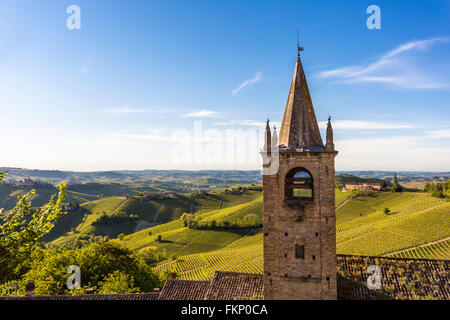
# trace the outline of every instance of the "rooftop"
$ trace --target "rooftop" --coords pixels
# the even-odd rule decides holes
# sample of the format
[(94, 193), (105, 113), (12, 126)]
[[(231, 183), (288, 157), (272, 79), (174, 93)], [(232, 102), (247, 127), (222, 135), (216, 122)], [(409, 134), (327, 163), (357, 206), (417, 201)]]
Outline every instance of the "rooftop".
[[(360, 256), (352, 255), (337, 255), (337, 273), (338, 299), (347, 300), (423, 299), (431, 299), (450, 300), (450, 260), (414, 259)], [(28, 299), (33, 300), (256, 300), (263, 299), (264, 288), (263, 283), (263, 274), (258, 274), (216, 271), (211, 281), (204, 281), (168, 279), (160, 293), (122, 294), (99, 295), (89, 294), (74, 296), (44, 296), (22, 297), (0, 297), (0, 300)], [(382, 290), (371, 290), (367, 288), (367, 268), (372, 265), (380, 267)]]

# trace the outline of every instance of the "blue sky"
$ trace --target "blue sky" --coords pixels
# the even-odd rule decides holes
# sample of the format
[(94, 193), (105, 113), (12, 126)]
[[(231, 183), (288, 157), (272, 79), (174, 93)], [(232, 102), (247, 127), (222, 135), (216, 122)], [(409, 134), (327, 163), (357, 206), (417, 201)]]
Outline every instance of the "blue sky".
[[(450, 0), (402, 1), (168, 1), (3, 0), (0, 4), (0, 136), (0, 165), (45, 169), (87, 170), (138, 169), (260, 169), (258, 150), (262, 145), (261, 134), (266, 118), (279, 125), (283, 114), (296, 57), (296, 29), (300, 30), (301, 45), (305, 48), (302, 58), (318, 120), (323, 123), (332, 114), (335, 131), (335, 144), (340, 153), (336, 160), (336, 170), (450, 170)], [(381, 30), (368, 30), (366, 8), (373, 3), (381, 8)], [(81, 10), (81, 30), (68, 30), (66, 8), (77, 4)]]

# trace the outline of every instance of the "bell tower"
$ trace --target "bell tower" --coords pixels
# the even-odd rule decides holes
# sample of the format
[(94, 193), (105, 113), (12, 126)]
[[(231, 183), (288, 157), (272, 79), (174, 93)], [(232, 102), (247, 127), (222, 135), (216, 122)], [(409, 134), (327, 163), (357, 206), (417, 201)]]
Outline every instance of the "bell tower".
[(278, 140), (272, 136), (268, 123), (266, 130), (266, 147), (262, 153), (264, 161), (263, 167), (264, 225), (263, 232), (264, 240), (264, 285), (265, 299), (337, 299), (336, 271), (335, 191), (335, 171), (334, 160), (337, 153), (334, 149), (332, 129), (330, 118), (328, 122), (326, 146), (323, 144), (304, 72), (300, 58), (300, 53), (303, 49), (298, 46), (298, 56)]

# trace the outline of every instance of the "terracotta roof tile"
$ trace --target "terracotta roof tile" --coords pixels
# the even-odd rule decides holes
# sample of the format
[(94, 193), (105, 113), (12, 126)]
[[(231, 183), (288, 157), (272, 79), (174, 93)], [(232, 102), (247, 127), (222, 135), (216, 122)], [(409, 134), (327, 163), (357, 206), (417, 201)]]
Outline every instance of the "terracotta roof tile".
[[(425, 298), (450, 300), (450, 260), (414, 259), (365, 256), (343, 255), (337, 255), (338, 277), (338, 299), (364, 300), (385, 299), (414, 299)], [(381, 283), (382, 289), (378, 290), (369, 290), (366, 285), (368, 276), (367, 269), (369, 265), (377, 265), (381, 270)]]
[(165, 283), (163, 288), (160, 293), (159, 300), (203, 300), (210, 284), (210, 281), (181, 280), (173, 279), (168, 279)]
[(106, 294), (102, 295), (96, 294), (70, 295), (65, 295), (43, 296), (31, 296), (9, 297), (0, 297), (0, 300), (94, 300), (98, 301), (109, 300), (157, 300), (160, 293), (141, 293), (139, 294)]
[(261, 274), (240, 273), (232, 272), (216, 271), (207, 292), (205, 299), (208, 300), (254, 300), (263, 299), (263, 275)]
[[(364, 300), (373, 299), (409, 299), (428, 298), (450, 300), (450, 260), (413, 259), (378, 257), (347, 255), (337, 255), (338, 279), (338, 299)], [(64, 296), (0, 297), (0, 300), (87, 300), (201, 300), (238, 300), (263, 299), (263, 274), (256, 274), (216, 271), (211, 281), (203, 281), (168, 279), (160, 293), (125, 294)], [(369, 265), (377, 265), (381, 270), (381, 276), (382, 290), (369, 290), (366, 285), (367, 277), (366, 271)]]

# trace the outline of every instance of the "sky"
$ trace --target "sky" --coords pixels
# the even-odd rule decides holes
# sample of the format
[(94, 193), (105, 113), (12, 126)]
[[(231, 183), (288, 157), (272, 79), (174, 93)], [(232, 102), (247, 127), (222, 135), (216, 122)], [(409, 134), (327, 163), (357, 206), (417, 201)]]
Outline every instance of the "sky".
[[(296, 61), (297, 29), (303, 50), (301, 55), (317, 118), (324, 138), (325, 121), (331, 114), (336, 148), (339, 152), (336, 161), (336, 170), (391, 170), (450, 171), (450, 0), (412, 1), (331, 1), (249, 1), (175, 1), (1, 0), (0, 5), (0, 166), (83, 171), (133, 169), (261, 169), (260, 151), (265, 122), (268, 118), (279, 130)], [(373, 12), (366, 13), (371, 4), (380, 8), (380, 29), (369, 29), (367, 23)], [(67, 9), (74, 5), (81, 9), (78, 29), (75, 12)]]

